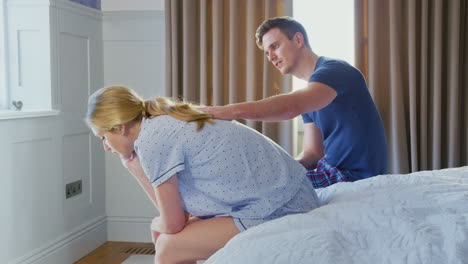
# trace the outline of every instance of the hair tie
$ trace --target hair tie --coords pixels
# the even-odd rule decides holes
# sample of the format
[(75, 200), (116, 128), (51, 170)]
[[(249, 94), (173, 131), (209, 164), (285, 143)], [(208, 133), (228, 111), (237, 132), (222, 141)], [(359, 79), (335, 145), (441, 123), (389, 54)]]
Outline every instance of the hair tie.
[(142, 112), (141, 112), (143, 117), (147, 117), (146, 105), (145, 101), (142, 101)]

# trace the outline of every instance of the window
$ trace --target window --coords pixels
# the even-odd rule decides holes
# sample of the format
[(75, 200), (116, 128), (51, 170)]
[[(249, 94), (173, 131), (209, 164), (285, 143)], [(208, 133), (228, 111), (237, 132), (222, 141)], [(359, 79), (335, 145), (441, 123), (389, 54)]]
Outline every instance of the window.
[[(307, 33), (310, 45), (313, 51), (318, 55), (332, 58), (344, 60), (354, 66), (354, 0), (334, 0), (330, 1), (320, 0), (293, 0), (293, 17), (303, 25)], [(300, 116), (295, 119), (298, 134), (297, 148), (298, 152), (296, 155), (302, 151), (303, 133), (303, 123)], [(293, 90), (304, 88), (308, 82), (293, 77)]]
[[(325, 56), (344, 60), (354, 66), (354, 0), (335, 0), (331, 1), (317, 0), (293, 0), (293, 17), (297, 20), (304, 26), (309, 38), (309, 42), (313, 51), (320, 56)], [(293, 88), (298, 89), (302, 88), (306, 85), (305, 81), (293, 78)]]
[(0, 110), (8, 108), (8, 93), (7, 88), (6, 59), (6, 35), (5, 28), (6, 30), (5, 23), (5, 0), (0, 0)]
[[(52, 32), (51, 19), (51, 10), (49, 1), (11, 1), (1, 0), (0, 37), (0, 51), (0, 106), (2, 110), (0, 119), (7, 118), (11, 115), (15, 116), (36, 112), (52, 111), (51, 105), (52, 78), (51, 65), (55, 60), (51, 55)], [(16, 100), (17, 104), (13, 104)]]

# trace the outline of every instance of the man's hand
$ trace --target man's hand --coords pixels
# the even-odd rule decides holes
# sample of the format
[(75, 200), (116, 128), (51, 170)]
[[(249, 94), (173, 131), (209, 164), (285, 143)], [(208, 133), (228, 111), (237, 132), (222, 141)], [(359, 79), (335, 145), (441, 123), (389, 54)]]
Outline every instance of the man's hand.
[(315, 160), (315, 162), (313, 161), (304, 159), (304, 158), (299, 157), (295, 159), (297, 160), (295, 161), (297, 161), (304, 167), (308, 170), (312, 170), (316, 168), (316, 166), (317, 162)]
[(205, 106), (207, 107), (198, 108), (198, 110), (208, 113), (210, 113), (214, 119), (230, 120), (235, 119), (235, 117), (233, 113), (229, 108), (229, 106)]

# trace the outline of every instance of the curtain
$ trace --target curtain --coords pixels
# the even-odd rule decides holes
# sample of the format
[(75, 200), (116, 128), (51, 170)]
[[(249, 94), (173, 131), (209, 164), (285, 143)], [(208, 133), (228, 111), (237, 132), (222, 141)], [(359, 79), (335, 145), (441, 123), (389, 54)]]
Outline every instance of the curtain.
[(355, 0), (356, 20), (356, 65), (365, 74), (369, 88), (383, 119), (389, 148), (389, 169), (391, 173), (403, 173), (468, 165), (468, 2), (464, 0)]
[[(291, 77), (282, 75), (270, 65), (263, 53), (255, 44), (255, 30), (267, 18), (292, 14), (292, 0), (165, 0), (166, 30), (166, 92), (168, 96), (209, 105), (222, 105), (239, 102), (259, 100), (280, 93), (288, 92), (292, 90)], [(291, 154), (295, 152), (295, 138), (292, 121), (273, 123), (250, 121), (244, 122), (277, 142)]]

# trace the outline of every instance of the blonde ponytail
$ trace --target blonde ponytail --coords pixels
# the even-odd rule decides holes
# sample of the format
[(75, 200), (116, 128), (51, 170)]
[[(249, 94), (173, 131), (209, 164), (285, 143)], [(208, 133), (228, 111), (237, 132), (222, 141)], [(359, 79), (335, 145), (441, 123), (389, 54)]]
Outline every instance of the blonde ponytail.
[(205, 122), (212, 124), (215, 122), (211, 119), (211, 114), (206, 113), (196, 110), (195, 106), (192, 104), (184, 102), (175, 102), (168, 98), (164, 97), (157, 97), (146, 101), (146, 112), (151, 116), (169, 115), (174, 118), (182, 121), (191, 122), (197, 122), (197, 132), (204, 127)]
[(140, 121), (143, 117), (148, 118), (163, 115), (168, 115), (179, 120), (189, 122), (197, 122), (197, 131), (203, 128), (206, 121), (207, 123), (214, 124), (210, 114), (198, 111), (193, 104), (182, 102), (175, 102), (168, 98), (162, 97), (157, 97), (144, 101), (136, 92), (129, 88), (121, 86), (111, 86), (99, 90), (90, 96), (88, 103), (88, 110), (86, 118), (86, 122), (93, 127), (102, 130), (112, 130), (117, 128), (121, 125), (135, 120)]

